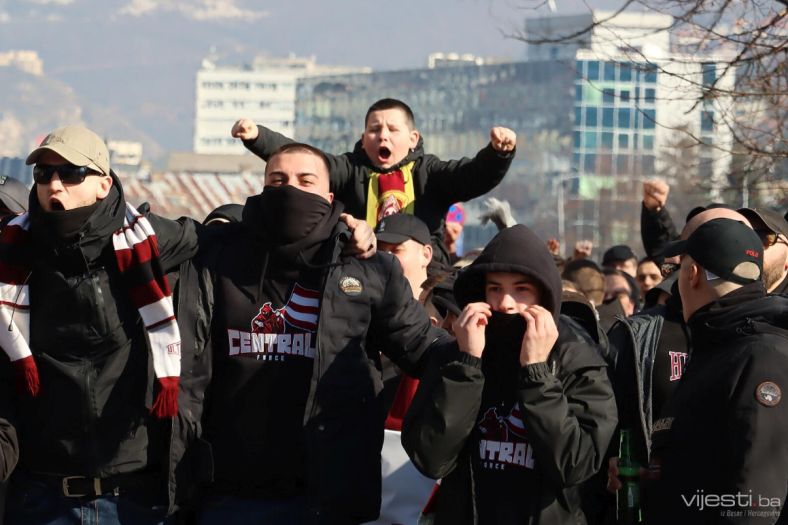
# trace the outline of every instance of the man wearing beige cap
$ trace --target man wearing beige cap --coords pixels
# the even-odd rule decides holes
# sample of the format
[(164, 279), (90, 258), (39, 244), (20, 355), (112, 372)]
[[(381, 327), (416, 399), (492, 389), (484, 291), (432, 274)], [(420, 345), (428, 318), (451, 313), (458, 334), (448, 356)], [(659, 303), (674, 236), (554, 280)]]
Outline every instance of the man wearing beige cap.
[[(18, 456), (4, 453), (0, 473), (11, 472), (5, 524), (116, 523), (153, 524), (166, 523), (177, 506), (174, 488), (175, 466), (186, 445), (184, 435), (200, 416), (200, 406), (187, 389), (180, 393), (181, 342), (165, 273), (195, 254), (198, 245), (194, 222), (187, 220), (174, 221), (142, 214), (126, 203), (120, 182), (110, 168), (108, 149), (98, 134), (78, 125), (53, 130), (26, 160), (33, 168), (34, 182), (29, 211), (13, 219), (0, 234), (0, 372), (0, 423), (8, 423), (18, 439)], [(191, 370), (195, 356), (188, 355)]]

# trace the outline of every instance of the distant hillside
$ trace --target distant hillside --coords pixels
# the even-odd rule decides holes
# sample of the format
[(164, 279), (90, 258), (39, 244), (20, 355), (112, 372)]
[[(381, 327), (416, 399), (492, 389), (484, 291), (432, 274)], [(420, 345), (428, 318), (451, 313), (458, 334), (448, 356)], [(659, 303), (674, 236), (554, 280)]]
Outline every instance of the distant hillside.
[(13, 67), (0, 67), (0, 138), (0, 156), (25, 156), (46, 133), (62, 125), (82, 123), (109, 139), (142, 141), (146, 158), (155, 159), (162, 157), (164, 150), (157, 142), (133, 124), (115, 108), (110, 108), (81, 99), (70, 86), (61, 81), (44, 76), (36, 76), (20, 71)]

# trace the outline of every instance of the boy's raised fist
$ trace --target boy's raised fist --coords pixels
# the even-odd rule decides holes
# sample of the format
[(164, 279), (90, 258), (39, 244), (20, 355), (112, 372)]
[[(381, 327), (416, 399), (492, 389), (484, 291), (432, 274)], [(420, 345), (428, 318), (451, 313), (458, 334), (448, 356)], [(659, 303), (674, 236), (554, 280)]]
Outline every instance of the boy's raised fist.
[(250, 119), (243, 118), (239, 120), (233, 125), (231, 133), (232, 136), (243, 140), (253, 140), (257, 138), (258, 134), (258, 130), (256, 124)]
[(493, 149), (499, 152), (508, 152), (514, 150), (516, 143), (516, 135), (514, 131), (508, 128), (502, 127), (493, 127), (490, 131), (490, 139)]

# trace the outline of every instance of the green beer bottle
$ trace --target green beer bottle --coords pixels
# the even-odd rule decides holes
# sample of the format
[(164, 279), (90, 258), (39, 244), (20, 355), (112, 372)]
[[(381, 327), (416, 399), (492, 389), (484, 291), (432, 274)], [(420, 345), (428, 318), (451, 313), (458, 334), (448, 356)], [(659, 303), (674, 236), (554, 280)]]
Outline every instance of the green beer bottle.
[(622, 486), (617, 495), (617, 520), (620, 525), (628, 525), (641, 523), (639, 466), (632, 457), (631, 444), (631, 431), (623, 428), (620, 432), (620, 446), (618, 466), (619, 476)]

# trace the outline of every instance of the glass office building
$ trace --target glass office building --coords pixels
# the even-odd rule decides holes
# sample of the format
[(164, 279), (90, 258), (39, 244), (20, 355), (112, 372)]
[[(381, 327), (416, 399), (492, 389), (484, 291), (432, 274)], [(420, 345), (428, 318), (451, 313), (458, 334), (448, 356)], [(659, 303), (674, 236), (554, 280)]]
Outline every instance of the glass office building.
[[(702, 79), (711, 76), (714, 69), (700, 62), (683, 64), (699, 84), (678, 86), (677, 75), (665, 74), (666, 63), (577, 49), (570, 58), (484, 65), (475, 65), (310, 78), (299, 81), (296, 90), (295, 138), (336, 154), (351, 150), (363, 131), (365, 111), (375, 101), (386, 96), (400, 99), (411, 105), (427, 151), (445, 160), (473, 155), (488, 142), (491, 126), (511, 127), (518, 135), (516, 160), (502, 185), (490, 194), (509, 201), (518, 220), (534, 228), (541, 236), (562, 238), (567, 253), (577, 240), (592, 239), (598, 248), (625, 242), (640, 250), (639, 221), (643, 180), (661, 174), (676, 134), (670, 127), (684, 125), (705, 135), (718, 135), (711, 107), (701, 106), (689, 111)], [(725, 159), (715, 159), (714, 172), (726, 170)], [(477, 212), (473, 202), (468, 208), (471, 219)], [(684, 89), (681, 97), (672, 97), (679, 88)], [(491, 231), (476, 238), (483, 240), (495, 232)]]

